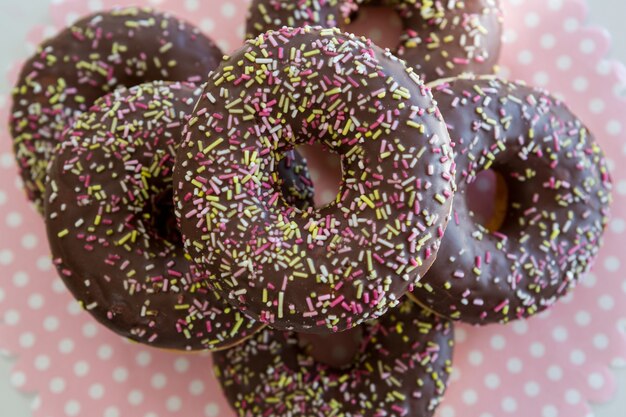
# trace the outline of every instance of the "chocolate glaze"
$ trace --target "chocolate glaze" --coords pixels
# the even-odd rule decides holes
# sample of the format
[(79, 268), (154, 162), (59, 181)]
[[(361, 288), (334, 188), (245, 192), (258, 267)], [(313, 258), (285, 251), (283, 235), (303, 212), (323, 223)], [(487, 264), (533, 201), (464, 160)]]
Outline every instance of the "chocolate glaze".
[[(190, 124), (189, 135), (178, 152), (175, 179), (175, 200), (186, 249), (198, 267), (207, 272), (214, 287), (230, 302), (254, 318), (281, 329), (323, 333), (343, 330), (384, 314), (425, 272), (433, 261), (450, 212), (455, 185), (449, 137), (429, 91), (404, 63), (366, 40), (331, 29), (305, 27), (271, 32), (245, 44), (213, 72)], [(293, 146), (317, 141), (342, 157), (343, 179), (337, 199), (321, 209), (295, 210), (275, 193), (273, 183), (275, 158)]]
[(282, 0), (253, 0), (248, 13), (247, 26), (247, 38), (253, 38), (268, 30), (289, 26), (320, 25), (324, 27), (337, 27), (355, 18), (361, 5), (371, 5), (392, 7), (398, 14), (402, 22), (404, 32), (400, 39), (396, 51), (399, 56), (407, 61), (423, 79), (430, 81), (466, 73), (485, 74), (492, 73), (498, 61), (501, 46), (502, 28), (502, 14), (499, 0), (443, 0), (427, 1), (405, 0), (306, 0), (302, 1)]
[[(436, 83), (433, 92), (445, 119), (452, 139), (456, 144), (457, 181), (459, 190), (454, 203), (453, 214), (436, 261), (427, 276), (418, 284), (413, 294), (423, 304), (440, 314), (475, 324), (504, 322), (533, 315), (551, 306), (571, 289), (589, 268), (597, 253), (607, 221), (611, 187), (609, 173), (603, 152), (582, 121), (561, 102), (544, 91), (491, 77), (477, 78), (465, 77)], [(475, 222), (467, 205), (466, 188), (485, 169), (492, 169), (501, 174), (507, 184), (509, 200), (506, 216), (498, 231), (492, 232)]]
[[(152, 346), (179, 350), (218, 349), (233, 345), (259, 330), (263, 325), (248, 318), (221, 299), (209, 286), (203, 275), (189, 262), (181, 244), (172, 210), (172, 172), (176, 150), (183, 136), (182, 130), (202, 90), (190, 84), (156, 82), (136, 86), (129, 90), (121, 89), (96, 101), (90, 110), (79, 116), (68, 131), (50, 166), (45, 208), (48, 236), (55, 264), (64, 282), (83, 307), (100, 322), (118, 334)], [(297, 189), (300, 195), (308, 195), (304, 183), (290, 184), (298, 178), (304, 161), (291, 155), (289, 169), (284, 164), (278, 172), (286, 178), (286, 190)]]
[(131, 86), (154, 80), (204, 82), (206, 75), (217, 66), (223, 55), (213, 41), (203, 35), (193, 26), (170, 15), (147, 8), (124, 8), (87, 16), (39, 46), (37, 51), (24, 65), (13, 93), (13, 106), (10, 121), (10, 126), (14, 141), (14, 151), (27, 194), (41, 212), (43, 205), (42, 199), (45, 187), (45, 171), (55, 146), (61, 139), (63, 132), (77, 116), (88, 109), (96, 99), (122, 86)]
[(451, 370), (453, 347), (453, 328), (451, 323), (405, 301), (378, 320), (363, 325), (363, 339), (358, 356), (347, 368), (339, 369), (317, 362), (298, 345), (298, 336), (294, 333), (285, 333), (267, 328), (237, 347), (214, 354), (214, 369), (227, 399), (239, 417), (255, 417), (259, 416), (288, 417), (294, 416), (311, 417), (329, 416), (390, 417), (431, 417), (445, 392)]

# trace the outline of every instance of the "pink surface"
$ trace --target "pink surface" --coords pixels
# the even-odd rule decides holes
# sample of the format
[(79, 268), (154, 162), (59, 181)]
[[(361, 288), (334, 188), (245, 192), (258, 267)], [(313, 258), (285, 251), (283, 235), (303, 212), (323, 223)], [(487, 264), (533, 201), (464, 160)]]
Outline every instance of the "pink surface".
[[(615, 385), (608, 367), (613, 363), (626, 364), (626, 340), (620, 329), (626, 321), (626, 266), (620, 258), (626, 233), (626, 131), (625, 70), (622, 65), (605, 59), (610, 42), (604, 30), (585, 27), (586, 8), (583, 0), (504, 0), (506, 33), (502, 74), (546, 87), (561, 96), (582, 117), (597, 136), (611, 160), (615, 185), (613, 216), (601, 254), (594, 269), (576, 291), (554, 309), (534, 319), (505, 327), (473, 328), (458, 325), (458, 344), (453, 381), (448, 396), (438, 412), (438, 417), (555, 416), (582, 417), (589, 415), (588, 403), (609, 400)], [(182, 355), (148, 349), (119, 339), (90, 319), (71, 298), (51, 267), (42, 221), (24, 198), (16, 173), (6, 126), (9, 98), (0, 96), (0, 273), (0, 348), (18, 358), (11, 382), (22, 391), (39, 393), (35, 416), (48, 417), (87, 415), (91, 417), (232, 416), (212, 375), (210, 358), (206, 355)], [(247, 0), (134, 1), (175, 12), (198, 24), (228, 52), (241, 43)], [(132, 2), (54, 0), (50, 11), (56, 28), (93, 9)], [(55, 28), (34, 30), (30, 40), (36, 43)], [(384, 31), (372, 27), (372, 36), (376, 41)]]

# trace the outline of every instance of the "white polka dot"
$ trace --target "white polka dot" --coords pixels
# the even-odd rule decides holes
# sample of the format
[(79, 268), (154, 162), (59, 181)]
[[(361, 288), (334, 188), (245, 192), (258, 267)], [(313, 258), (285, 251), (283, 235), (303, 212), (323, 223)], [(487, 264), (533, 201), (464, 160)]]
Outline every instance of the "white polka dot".
[(22, 372), (20, 371), (16, 371), (11, 373), (10, 378), (10, 383), (15, 387), (19, 388), (24, 386), (26, 382), (26, 375)]
[(592, 39), (587, 38), (589, 39), (584, 39), (580, 44), (580, 51), (586, 54), (589, 54), (595, 51), (596, 47), (595, 41)]
[(221, 10), (222, 15), (226, 17), (230, 18), (234, 16), (236, 12), (236, 8), (232, 3), (228, 2), (224, 2), (222, 5)]
[(588, 274), (582, 276), (580, 280), (581, 284), (582, 284), (586, 287), (591, 288), (595, 287), (595, 286), (597, 282), (597, 278), (595, 274), (591, 272), (586, 273)]
[(21, 242), (23, 248), (28, 249), (32, 249), (36, 247), (38, 243), (38, 239), (35, 235), (31, 234), (27, 234), (22, 237)]
[(230, 43), (226, 40), (224, 39), (220, 39), (216, 42), (222, 51), (230, 51), (231, 49)]
[(51, 361), (49, 356), (45, 355), (42, 354), (37, 356), (34, 361), (34, 365), (36, 369), (40, 371), (44, 371), (48, 369), (50, 367)]
[(602, 296), (598, 301), (599, 306), (604, 310), (607, 311), (612, 310), (614, 306), (614, 301), (613, 297), (607, 294), (607, 295)]
[(20, 315), (18, 311), (14, 310), (9, 310), (4, 313), (4, 321), (7, 325), (12, 326), (13, 326), (17, 325), (20, 321)]
[(604, 266), (606, 270), (610, 272), (614, 272), (618, 270), (620, 267), (620, 261), (617, 257), (613, 256), (608, 256), (604, 261)]
[(528, 331), (528, 325), (526, 321), (524, 320), (519, 320), (514, 322), (511, 326), (514, 332), (520, 335), (526, 334)]
[(570, 69), (572, 65), (572, 58), (566, 55), (562, 55), (557, 58), (557, 66), (559, 69), (564, 71)]
[(440, 408), (439, 413), (441, 416), (442, 417), (455, 417), (456, 414), (455, 409), (448, 405), (445, 405)]
[(0, 190), (0, 205), (4, 205), (6, 203), (7, 199), (6, 193), (4, 191)]
[(105, 411), (103, 417), (120, 417), (120, 413), (119, 409), (113, 406), (109, 406)]
[(189, 361), (185, 358), (179, 357), (181, 358), (176, 359), (174, 366), (175, 370), (180, 373), (184, 373), (188, 371), (190, 365)]
[(54, 332), (59, 329), (60, 323), (60, 322), (58, 318), (54, 316), (49, 316), (44, 319), (43, 324), (44, 329), (49, 332)]
[(535, 342), (531, 344), (530, 349), (530, 354), (535, 358), (540, 358), (544, 356), (545, 354), (545, 347), (542, 343), (538, 342)]
[(450, 379), (452, 381), (456, 381), (460, 380), (461, 374), (461, 372), (459, 368), (454, 366), (451, 372)]
[(52, 268), (52, 264), (51, 259), (47, 256), (43, 256), (39, 258), (38, 258), (36, 262), (36, 265), (39, 270), (44, 271), (50, 271)]
[(622, 234), (626, 229), (626, 221), (623, 220), (625, 219), (618, 218), (614, 218), (610, 223), (610, 230), (616, 234)]
[(184, 5), (186, 10), (191, 12), (196, 11), (199, 9), (199, 0), (185, 0)]
[(7, 169), (12, 167), (14, 163), (14, 159), (12, 154), (8, 152), (0, 155), (0, 167), (4, 168), (8, 168)]
[(10, 212), (6, 217), (6, 222), (8, 226), (14, 228), (19, 227), (22, 223), (22, 215), (18, 212)]
[(27, 302), (29, 307), (34, 310), (38, 310), (42, 308), (44, 304), (44, 297), (40, 294), (37, 293), (30, 295)]
[(588, 383), (591, 388), (597, 390), (599, 390), (603, 388), (605, 383), (605, 380), (603, 375), (599, 373), (592, 373), (588, 378)]
[(575, 91), (579, 92), (583, 92), (587, 90), (589, 83), (587, 79), (585, 77), (579, 76), (574, 79), (572, 85)]
[(561, 368), (557, 365), (553, 365), (548, 368), (547, 373), (548, 378), (553, 381), (557, 381), (561, 380), (563, 376), (563, 372)]
[(606, 108), (605, 103), (602, 99), (595, 98), (590, 101), (589, 106), (590, 111), (595, 114), (599, 114), (603, 112)]
[(537, 26), (538, 25), (540, 21), (540, 17), (537, 13), (533, 12), (530, 12), (525, 15), (524, 20), (525, 25), (529, 28), (533, 28)]
[(574, 389), (568, 389), (565, 395), (565, 399), (568, 404), (575, 405), (580, 403), (581, 399), (581, 395), (579, 391)]
[(87, 338), (92, 338), (96, 336), (98, 332), (98, 330), (97, 326), (93, 323), (87, 323), (83, 325), (82, 330), (82, 334)]
[(609, 343), (609, 341), (608, 337), (604, 334), (601, 333), (594, 336), (593, 343), (594, 347), (599, 350), (604, 350), (608, 347)]
[(20, 335), (19, 339), (19, 343), (21, 347), (25, 349), (30, 348), (35, 344), (36, 339), (35, 335), (31, 332), (25, 332)]
[(476, 391), (470, 389), (465, 391), (464, 391), (462, 395), (463, 401), (466, 405), (472, 405), (476, 404), (478, 400), (478, 396), (476, 392)]
[(208, 404), (207, 404), (204, 410), (205, 417), (216, 417), (218, 416), (220, 411), (219, 406), (215, 403), (210, 403)]
[(549, 0), (548, 2), (548, 6), (550, 10), (552, 10), (557, 11), (561, 9), (563, 5), (563, 0)]
[(523, 365), (522, 361), (518, 358), (512, 358), (507, 361), (507, 368), (511, 373), (516, 374), (520, 373), (523, 369)]
[(469, 353), (469, 363), (475, 366), (478, 366), (482, 364), (483, 360), (483, 354), (479, 351), (475, 350)]
[(547, 405), (543, 407), (542, 412), (542, 417), (558, 417), (559, 413), (557, 408), (555, 406), (551, 405)]
[(139, 390), (132, 390), (128, 395), (128, 402), (132, 405), (136, 406), (140, 405), (143, 401), (144, 397), (143, 393)]
[(538, 384), (534, 381), (531, 381), (524, 384), (524, 391), (526, 395), (532, 398), (536, 397), (541, 391), (541, 389)]
[(118, 368), (114, 369), (113, 374), (112, 373), (113, 378), (116, 382), (121, 383), (127, 380), (128, 378), (129, 372), (126, 368), (122, 367), (116, 367)]
[(6, 249), (1, 251), (0, 252), (0, 265), (6, 265), (4, 266), (11, 264), (14, 258), (14, 253), (10, 250)]
[(540, 39), (540, 43), (542, 48), (547, 49), (553, 49), (556, 43), (556, 39), (554, 35), (548, 33), (543, 35)]
[(205, 388), (204, 383), (200, 380), (195, 380), (190, 383), (189, 387), (189, 391), (192, 395), (197, 396), (202, 395), (204, 392)]
[(67, 307), (67, 311), (70, 315), (75, 316), (79, 315), (81, 313), (82, 309), (81, 305), (75, 300), (71, 300), (68, 304)]
[(518, 55), (518, 62), (523, 65), (528, 65), (532, 63), (534, 58), (533, 53), (529, 50), (522, 50)]
[(166, 403), (166, 407), (168, 411), (175, 412), (179, 411), (182, 407), (182, 401), (180, 397), (176, 396), (172, 396), (167, 399)]
[(52, 282), (52, 289), (55, 293), (60, 294), (64, 293), (68, 290), (63, 282), (60, 278), (55, 278)]
[(500, 387), (500, 377), (496, 374), (490, 373), (492, 374), (488, 374), (485, 378), (485, 384), (487, 388), (494, 390)]
[(86, 375), (89, 372), (90, 368), (89, 364), (85, 361), (78, 361), (74, 366), (74, 372), (77, 376), (82, 377)]
[(626, 195), (626, 180), (620, 180), (617, 184), (617, 192), (622, 195)]
[(572, 32), (576, 31), (579, 27), (580, 26), (579, 21), (575, 18), (571, 17), (564, 20), (564, 25), (563, 23), (564, 29), (568, 32)]
[(576, 313), (575, 318), (576, 323), (580, 326), (584, 327), (588, 326), (591, 322), (591, 316), (589, 312), (583, 310)]
[(200, 23), (200, 28), (205, 32), (210, 32), (214, 29), (215, 25), (215, 21), (209, 18), (203, 18)]
[(40, 410), (42, 401), (41, 402), (41, 397), (42, 396), (38, 395), (32, 400), (31, 405), (31, 411), (36, 411)]
[(515, 399), (511, 397), (507, 397), (502, 400), (502, 408), (505, 412), (510, 413), (514, 413), (517, 409), (517, 403)]
[(52, 393), (58, 394), (64, 391), (66, 386), (65, 380), (59, 377), (52, 378), (49, 384), (49, 388)]
[(90, 11), (95, 12), (103, 9), (104, 6), (103, 5), (102, 0), (89, 0), (88, 2), (88, 6)]
[(504, 337), (500, 335), (496, 335), (492, 337), (490, 342), (491, 346), (494, 350), (503, 350), (506, 345), (506, 341)]
[(585, 363), (586, 359), (586, 356), (584, 352), (578, 349), (575, 350), (570, 353), (570, 361), (575, 365), (579, 366)]
[(457, 328), (459, 329), (455, 329), (455, 341), (458, 343), (462, 343), (466, 341), (467, 339), (467, 333), (465, 329), (463, 328)]
[(6, 297), (4, 289), (1, 286), (0, 289), (0, 303), (4, 301), (5, 297)]
[(566, 328), (562, 326), (559, 326), (555, 327), (552, 333), (553, 338), (557, 341), (559, 342), (563, 342), (567, 340), (568, 338), (568, 332)]
[(111, 358), (113, 354), (113, 350), (111, 346), (109, 345), (101, 345), (98, 349), (97, 353), (98, 357), (102, 360), (107, 360)]
[(508, 28), (504, 30), (502, 39), (503, 43), (508, 43), (508, 44), (516, 42), (518, 38), (518, 34), (514, 29)]
[(105, 392), (104, 387), (102, 384), (93, 384), (89, 389), (88, 393), (91, 398), (96, 400), (99, 399), (103, 398)]
[(65, 408), (65, 414), (68, 416), (78, 416), (81, 410), (81, 406), (79, 402), (75, 400), (71, 400), (66, 403)]
[(68, 354), (72, 352), (73, 352), (75, 346), (74, 341), (68, 338), (64, 338), (59, 344), (59, 351), (64, 354)]
[(533, 79), (534, 82), (536, 86), (543, 87), (547, 85), (549, 81), (549, 76), (546, 72), (542, 71), (539, 71), (534, 74)]
[(612, 119), (607, 123), (606, 128), (607, 133), (611, 135), (615, 136), (619, 135), (622, 131), (622, 125), (620, 121), (618, 120)]
[(150, 353), (146, 351), (143, 351), (136, 355), (136, 363), (140, 366), (145, 367), (149, 365), (151, 363), (152, 357)]
[(156, 373), (158, 374), (154, 374), (151, 380), (151, 384), (154, 389), (162, 389), (165, 387), (167, 383), (167, 379), (165, 375), (161, 373)]
[(13, 282), (16, 287), (20, 288), (24, 287), (29, 283), (30, 279), (29, 274), (23, 271), (17, 271), (13, 276)]
[(610, 74), (613, 68), (612, 62), (606, 59), (602, 59), (597, 63), (596, 70), (598, 74), (602, 76), (606, 76)]

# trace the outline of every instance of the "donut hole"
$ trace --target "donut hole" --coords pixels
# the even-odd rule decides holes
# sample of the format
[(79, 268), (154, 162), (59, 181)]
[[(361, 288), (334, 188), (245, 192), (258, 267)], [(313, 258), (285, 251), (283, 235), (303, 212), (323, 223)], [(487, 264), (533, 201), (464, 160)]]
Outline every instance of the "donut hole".
[(174, 244), (182, 244), (182, 237), (178, 228), (174, 214), (173, 189), (170, 187), (165, 190), (154, 195), (151, 199), (149, 206), (146, 211), (146, 217), (148, 217), (153, 231), (158, 238), (162, 239)]
[(363, 333), (362, 326), (358, 327), (338, 333), (324, 334), (314, 334), (298, 333), (299, 346), (316, 361), (335, 369), (342, 369), (351, 366), (356, 360), (360, 352), (364, 337)]
[(507, 185), (503, 175), (497, 171), (489, 169), (478, 173), (475, 180), (468, 185), (466, 193), (468, 208), (473, 215), (474, 221), (492, 232), (500, 230), (505, 220), (507, 213), (509, 194)]
[(352, 15), (350, 23), (341, 25), (342, 30), (347, 32), (365, 36), (370, 39), (378, 46), (384, 48), (388, 48), (393, 51), (397, 49), (402, 32), (402, 22), (396, 11), (390, 6), (386, 6), (377, 1), (372, 4), (360, 5), (357, 12)]
[(295, 149), (299, 152), (306, 158), (315, 193), (314, 199), (315, 207), (320, 208), (325, 206), (335, 200), (340, 190), (342, 179), (342, 170), (341, 159), (338, 154), (333, 152), (325, 145), (318, 143), (300, 145)]

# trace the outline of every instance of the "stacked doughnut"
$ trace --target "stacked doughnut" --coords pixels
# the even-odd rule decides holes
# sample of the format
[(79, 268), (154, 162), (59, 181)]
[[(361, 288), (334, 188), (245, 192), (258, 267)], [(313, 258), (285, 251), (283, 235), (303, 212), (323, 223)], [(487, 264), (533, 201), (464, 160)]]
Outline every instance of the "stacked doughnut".
[[(15, 90), (11, 124), (15, 152), (27, 194), (45, 218), (53, 262), (69, 290), (95, 319), (121, 336), (161, 349), (214, 352), (215, 372), (231, 405), (240, 416), (431, 416), (443, 397), (452, 367), (454, 320), (480, 325), (527, 318), (555, 304), (593, 264), (607, 223), (611, 184), (603, 152), (579, 118), (549, 93), (489, 75), (497, 61), (502, 27), (498, 1), (254, 0), (250, 7), (247, 43), (225, 58), (213, 42), (189, 24), (153, 9), (125, 8), (86, 17), (45, 43), (25, 65)], [(404, 32), (394, 53), (338, 28), (370, 3), (394, 8), (402, 19)], [(295, 148), (316, 142), (341, 158), (342, 181), (334, 201), (316, 208), (306, 162)], [(498, 173), (499, 216), (483, 226), (470, 209), (468, 187), (487, 169)], [(341, 343), (353, 335), (353, 354), (341, 362), (322, 358), (318, 348)]]

